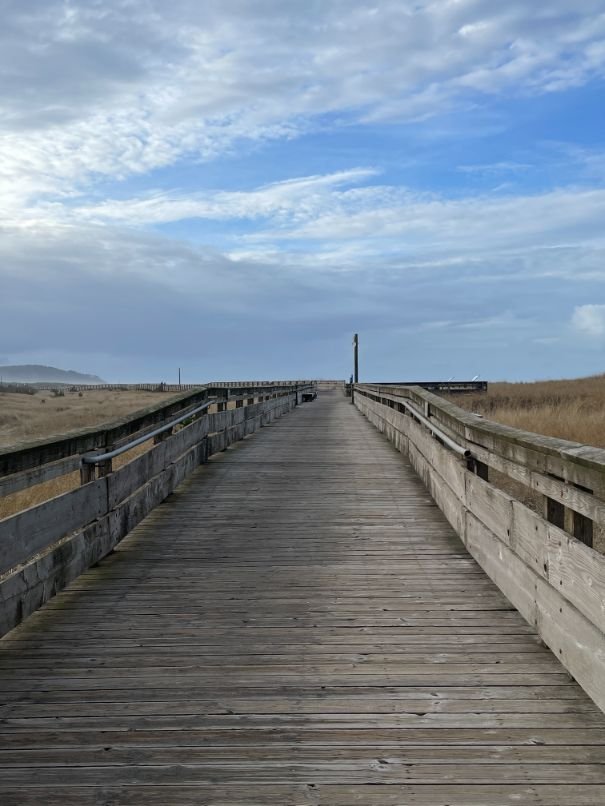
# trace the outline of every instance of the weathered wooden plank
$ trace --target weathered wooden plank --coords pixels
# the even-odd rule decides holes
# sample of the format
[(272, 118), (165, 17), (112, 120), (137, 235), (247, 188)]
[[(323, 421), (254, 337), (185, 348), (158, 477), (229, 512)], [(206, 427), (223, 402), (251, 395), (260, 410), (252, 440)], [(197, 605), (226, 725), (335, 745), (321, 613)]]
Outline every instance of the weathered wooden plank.
[(555, 500), (559, 504), (584, 515), (598, 524), (605, 524), (605, 502), (600, 498), (592, 494), (585, 492), (574, 485), (531, 469), (525, 466), (501, 457), (488, 450), (473, 445), (473, 453), (481, 461), (498, 471), (536, 491)]
[[(605, 676), (599, 660), (605, 648), (605, 557), (594, 552), (505, 493), (470, 472), (462, 470), (462, 484), (453, 485), (458, 492), (458, 501), (447, 492), (453, 488), (443, 477), (452, 465), (453, 456), (434, 440), (428, 445), (426, 431), (417, 438), (415, 432), (420, 426), (408, 427), (410, 460), (441, 509), (476, 559), (530, 623), (534, 624), (544, 639), (600, 706), (605, 708)], [(556, 629), (554, 622), (557, 611), (567, 630)], [(385, 413), (391, 410), (383, 404)]]
[[(605, 495), (605, 450), (521, 430), (487, 420), (463, 409), (426, 390), (408, 387), (380, 387), (369, 384), (362, 387), (356, 397), (356, 404), (366, 393), (395, 404), (405, 398), (421, 411), (429, 410), (435, 424), (470, 448), (476, 450), (478, 455), (483, 451), (534, 471), (543, 476), (551, 474), (572, 483), (594, 490), (601, 495)], [(604, 503), (602, 499), (596, 505), (600, 507)]]
[(36, 786), (30, 783), (18, 788), (0, 786), (4, 806), (39, 806), (42, 791), (45, 805), (54, 806), (97, 806), (101, 802), (119, 806), (165, 806), (169, 803), (181, 806), (199, 806), (203, 804), (228, 804), (232, 806), (316, 806), (321, 803), (333, 806), (352, 806), (356, 804), (378, 806), (509, 806), (512, 802), (526, 806), (557, 806), (564, 803), (570, 806), (601, 806), (605, 800), (605, 785), (557, 785), (522, 782), (518, 784), (465, 784), (460, 786), (432, 784), (395, 784), (383, 783), (379, 785), (306, 783), (294, 784), (245, 784), (216, 782), (188, 786), (173, 784), (150, 787), (145, 785), (123, 786), (108, 784), (98, 788), (78, 786)]
[(210, 418), (221, 416), (223, 424), (234, 422), (234, 426), (226, 427), (219, 437), (221, 449), (258, 429), (261, 423), (260, 411), (266, 408), (270, 417), (278, 416), (293, 408), (293, 396), (288, 396), (251, 406), (248, 416), (246, 408), (198, 419), (117, 471), (26, 511), (0, 522), (0, 635), (13, 627), (51, 597), (91, 564), (99, 561), (156, 506), (175, 490), (179, 483), (207, 458), (216, 444), (210, 444), (207, 436)]
[(465, 785), (472, 780), (475, 784), (526, 785), (530, 781), (541, 784), (605, 785), (605, 764), (525, 764), (519, 756), (516, 763), (506, 764), (483, 763), (427, 764), (406, 763), (405, 757), (395, 757), (391, 752), (386, 759), (381, 757), (364, 762), (358, 759), (329, 762), (320, 759), (307, 762), (273, 760), (268, 755), (260, 765), (256, 760), (243, 757), (236, 762), (210, 762), (203, 763), (114, 765), (109, 761), (101, 766), (79, 766), (66, 763), (54, 766), (32, 766), (5, 767), (3, 771), (3, 786), (30, 785), (33, 777), (40, 786), (69, 786), (74, 784), (103, 787), (109, 779), (113, 786), (131, 786), (144, 784), (150, 787), (159, 787), (169, 784), (187, 785), (234, 782), (291, 784), (308, 782), (341, 784), (346, 781), (361, 784), (407, 784), (411, 783)]
[(600, 707), (605, 708), (605, 636), (557, 591), (537, 574), (512, 551), (487, 530), (485, 526), (468, 511), (464, 539), (467, 547), (490, 576), (530, 623), (534, 624), (546, 643), (561, 660), (587, 692)]
[(573, 538), (563, 530), (549, 523), (521, 503), (475, 476), (468, 473), (466, 479), (467, 495), (466, 506), (482, 523), (514, 552), (532, 570), (551, 584), (564, 599), (571, 603), (599, 629), (605, 633), (605, 558)]
[(114, 422), (106, 423), (100, 428), (88, 428), (72, 432), (60, 438), (52, 438), (0, 449), (0, 477), (23, 472), (69, 457), (82, 454), (108, 445), (119, 446), (138, 435), (149, 433), (154, 428), (179, 415), (187, 412), (214, 397), (223, 398), (226, 392), (230, 391), (232, 396), (249, 398), (259, 392), (277, 395), (275, 399), (280, 405), (284, 399), (294, 398), (293, 388), (309, 386), (314, 381), (285, 381), (276, 383), (252, 382), (242, 385), (238, 382), (191, 387), (186, 391), (170, 397), (167, 401), (152, 405)]
[[(0, 642), (0, 801), (10, 803), (122, 803), (339, 804), (491, 806), (514, 802), (553, 806), (599, 804), (605, 791), (605, 718), (485, 575), (450, 528), (410, 466), (340, 394), (306, 404), (277, 425), (216, 455), (118, 544), (117, 550)], [(466, 469), (430, 439), (408, 416), (389, 408), (383, 432), (411, 455), (455, 523), (466, 520)], [(246, 407), (222, 412), (214, 423), (245, 434), (260, 418)], [(158, 496), (173, 478), (154, 476)], [(272, 398), (276, 414), (289, 402)]]
[(38, 441), (25, 445), (0, 450), (0, 477), (39, 467), (66, 457), (83, 454), (87, 452), (106, 445), (118, 444), (126, 438), (135, 436), (153, 426), (157, 426), (188, 409), (193, 405), (202, 403), (210, 396), (207, 388), (203, 387), (192, 392), (188, 392), (172, 397), (166, 402), (155, 404), (117, 421), (105, 424), (100, 428), (88, 428), (73, 432), (59, 439), (53, 438)]
[(79, 456), (68, 457), (42, 466), (27, 470), (8, 476), (0, 477), (0, 497), (10, 495), (17, 492), (78, 470), (81, 464), (81, 457)]
[(195, 421), (114, 472), (108, 478), (108, 509), (113, 509), (122, 501), (163, 471), (191, 448), (198, 446), (207, 435), (208, 431), (208, 425), (207, 418), (203, 417)]
[(107, 485), (105, 479), (99, 479), (6, 519), (0, 521), (0, 574), (25, 561), (37, 552), (43, 550), (62, 537), (81, 528), (107, 513)]
[(5, 634), (43, 605), (48, 599), (87, 569), (106, 555), (113, 548), (114, 544), (109, 527), (109, 519), (105, 517), (93, 523), (85, 529), (58, 541), (50, 548), (40, 553), (32, 560), (9, 575), (0, 576), (0, 635)]

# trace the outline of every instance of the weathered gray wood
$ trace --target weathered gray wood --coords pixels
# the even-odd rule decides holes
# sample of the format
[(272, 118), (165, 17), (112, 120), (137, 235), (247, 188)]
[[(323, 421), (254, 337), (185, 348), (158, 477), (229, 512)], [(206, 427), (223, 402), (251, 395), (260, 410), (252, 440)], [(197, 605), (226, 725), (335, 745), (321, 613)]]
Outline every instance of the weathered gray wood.
[(0, 521), (0, 574), (25, 561), (35, 553), (44, 549), (60, 538), (83, 527), (107, 513), (107, 484), (105, 479), (99, 479), (8, 518)]
[[(513, 803), (559, 806), (601, 804), (605, 795), (605, 718), (471, 557), (447, 523), (410, 465), (338, 391), (303, 406), (253, 439), (240, 441), (198, 468), (106, 557), (0, 642), (0, 802), (10, 804), (219, 804), (301, 806), (368, 804), (379, 806), (508, 806)], [(401, 423), (408, 430), (398, 438), (455, 522), (466, 521), (466, 470), (462, 461), (445, 458), (414, 420), (391, 409), (382, 426), (394, 438)], [(140, 512), (172, 483), (179, 463), (199, 462), (197, 442), (148, 482), (150, 490), (133, 492)], [(259, 417), (243, 407), (224, 414), (245, 413), (242, 421), (223, 418), (224, 427), (247, 430)], [(275, 412), (287, 403), (274, 397)]]
[(56, 542), (51, 548), (46, 550), (26, 565), (20, 567), (12, 574), (0, 577), (0, 636), (6, 633), (37, 610), (51, 597), (80, 575), (84, 571), (110, 552), (115, 544), (109, 531), (109, 517), (104, 517), (83, 530)]
[[(94, 475), (81, 487), (0, 522), (0, 635), (11, 629), (91, 564), (97, 562), (110, 551), (156, 506), (166, 499), (191, 472), (215, 453), (258, 430), (264, 416), (266, 424), (295, 406), (295, 395), (283, 395), (261, 404), (202, 417), (182, 428), (115, 472), (107, 468), (101, 478), (94, 480)], [(210, 426), (223, 428), (219, 433), (207, 437)]]
[(605, 708), (603, 685), (605, 678), (605, 638), (601, 630), (597, 628), (550, 585), (537, 574), (512, 551), (487, 530), (485, 526), (468, 511), (464, 540), (471, 553), (527, 620), (535, 625), (545, 642), (561, 660), (591, 697), (601, 708)]
[[(397, 426), (405, 430), (410, 461), (424, 481), (431, 494), (474, 557), (528, 621), (534, 625), (542, 637), (600, 707), (605, 709), (605, 568), (605, 557), (595, 552), (506, 493), (465, 469), (451, 452), (439, 444), (422, 426), (386, 405), (371, 400), (359, 393), (356, 406), (390, 436), (384, 424), (396, 418)], [(536, 474), (536, 481), (545, 481), (545, 476)], [(544, 485), (549, 492), (554, 488)]]
[[(228, 804), (232, 806), (316, 806), (323, 803), (332, 806), (437, 806), (509, 806), (514, 803), (530, 806), (551, 806), (564, 803), (575, 806), (602, 806), (605, 799), (605, 787), (598, 785), (531, 784), (524, 782), (513, 784), (467, 784), (463, 786), (436, 784), (390, 784), (382, 781), (380, 785), (315, 783), (273, 784), (204, 783), (195, 785), (170, 784), (157, 787), (133, 786), (120, 786), (109, 783), (101, 788), (44, 786), (44, 803), (50, 806), (98, 806), (100, 797), (113, 806), (165, 806), (172, 803), (181, 806), (199, 806), (203, 804)], [(4, 806), (39, 806), (42, 787), (30, 784), (17, 788), (2, 788)]]
[[(515, 784), (467, 784), (463, 786), (436, 784), (390, 784), (382, 781), (380, 785), (308, 783), (290, 784), (274, 783), (270, 784), (204, 783), (191, 786), (178, 784), (155, 787), (106, 785), (101, 788), (78, 787), (44, 786), (44, 803), (50, 806), (98, 806), (100, 797), (115, 806), (165, 806), (172, 803), (181, 806), (199, 806), (203, 804), (228, 804), (232, 806), (316, 806), (323, 803), (332, 806), (437, 806), (509, 806), (514, 803), (530, 806), (551, 806), (564, 803), (575, 806), (601, 806), (605, 800), (605, 786), (585, 784), (586, 785), (537, 784), (522, 782)], [(23, 787), (2, 789), (4, 806), (39, 806), (41, 789), (30, 783)]]
[[(583, 491), (561, 479), (546, 475), (537, 471), (533, 471), (521, 464), (507, 460), (485, 449), (473, 446), (473, 453), (490, 467), (525, 485), (529, 488), (553, 499), (553, 503), (558, 504), (562, 507), (567, 507), (583, 515), (600, 524), (605, 524), (605, 503), (599, 498), (594, 495)], [(563, 528), (563, 519), (560, 523), (549, 519)]]
[(294, 395), (293, 388), (309, 385), (313, 381), (286, 381), (273, 383), (259, 382), (242, 384), (229, 382), (229, 390), (225, 389), (225, 384), (214, 384), (210, 386), (201, 386), (172, 397), (166, 402), (153, 405), (114, 422), (104, 424), (101, 428), (88, 428), (72, 432), (58, 439), (52, 438), (0, 449), (0, 478), (40, 467), (68, 457), (79, 456), (87, 452), (110, 445), (120, 447), (134, 437), (145, 434), (180, 414), (186, 413), (207, 400), (216, 397), (221, 398), (228, 390), (239, 400), (260, 389), (264, 392), (268, 390), (279, 399)]
[(30, 470), (26, 470), (20, 473), (4, 477), (0, 477), (0, 497), (7, 496), (36, 485), (73, 472), (80, 468), (81, 460), (81, 456), (72, 456)]
[[(384, 387), (365, 385), (360, 388), (359, 397), (368, 394), (378, 399), (397, 404), (404, 399), (414, 404), (419, 411), (429, 410), (431, 419), (446, 432), (480, 455), (481, 450), (485, 451), (485, 462), (491, 454), (543, 475), (551, 474), (573, 484), (593, 490), (598, 495), (605, 496), (605, 449), (591, 447), (569, 441), (528, 432), (490, 421), (469, 412), (432, 393), (416, 387)], [(601, 498), (599, 505), (605, 503)]]
[(208, 418), (204, 417), (183, 428), (175, 434), (161, 441), (155, 446), (113, 473), (108, 479), (108, 503), (109, 509), (113, 509), (121, 502), (167, 467), (190, 448), (201, 443), (208, 433)]

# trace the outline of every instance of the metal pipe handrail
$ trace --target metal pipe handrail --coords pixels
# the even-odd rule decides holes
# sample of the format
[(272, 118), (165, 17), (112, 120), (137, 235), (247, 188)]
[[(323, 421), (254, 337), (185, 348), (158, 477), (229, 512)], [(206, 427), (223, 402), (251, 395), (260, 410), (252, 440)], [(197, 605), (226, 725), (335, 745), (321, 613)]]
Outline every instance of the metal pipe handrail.
[(471, 458), (471, 451), (467, 448), (465, 448), (457, 443), (453, 440), (439, 428), (433, 424), (430, 420), (419, 412), (410, 404), (403, 400), (402, 399), (402, 404), (423, 424), (436, 436), (455, 452), (466, 458)]
[(160, 427), (137, 438), (114, 450), (100, 454), (86, 455), (82, 457), (82, 461), (86, 464), (96, 464), (100, 462), (108, 461), (166, 431), (183, 421), (206, 409), (211, 405), (217, 401), (213, 399), (200, 406), (174, 419)]
[(406, 408), (415, 417), (436, 436), (456, 453), (466, 458), (470, 458), (472, 454), (470, 450), (458, 444), (440, 429), (436, 426), (426, 417), (418, 411), (415, 407), (399, 396), (396, 396), (400, 399), (397, 401)]

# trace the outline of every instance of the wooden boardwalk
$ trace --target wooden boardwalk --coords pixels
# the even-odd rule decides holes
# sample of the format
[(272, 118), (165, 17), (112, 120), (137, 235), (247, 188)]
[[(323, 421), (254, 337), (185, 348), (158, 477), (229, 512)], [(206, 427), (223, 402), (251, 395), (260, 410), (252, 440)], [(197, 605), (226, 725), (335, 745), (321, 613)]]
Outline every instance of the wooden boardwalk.
[(305, 405), (203, 466), (105, 559), (0, 642), (0, 804), (183, 806), (218, 804), (301, 806), (372, 804), (379, 806), (526, 806), (594, 806), (605, 804), (605, 719), (466, 552), (401, 455), (337, 392)]

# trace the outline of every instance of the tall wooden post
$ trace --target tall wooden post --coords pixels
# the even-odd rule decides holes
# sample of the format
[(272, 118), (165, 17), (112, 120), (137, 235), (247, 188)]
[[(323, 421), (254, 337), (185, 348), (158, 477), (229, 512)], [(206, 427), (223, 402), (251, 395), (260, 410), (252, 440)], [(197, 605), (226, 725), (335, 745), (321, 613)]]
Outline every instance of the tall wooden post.
[(353, 337), (354, 357), (354, 372), (352, 377), (351, 390), (351, 403), (354, 404), (355, 390), (355, 384), (358, 383), (359, 376), (358, 369), (358, 335), (356, 332)]

